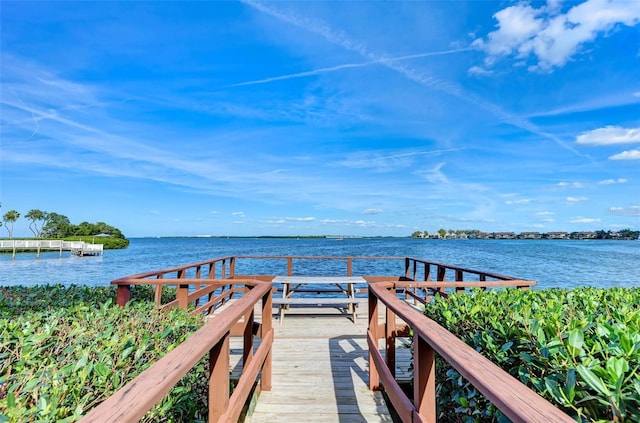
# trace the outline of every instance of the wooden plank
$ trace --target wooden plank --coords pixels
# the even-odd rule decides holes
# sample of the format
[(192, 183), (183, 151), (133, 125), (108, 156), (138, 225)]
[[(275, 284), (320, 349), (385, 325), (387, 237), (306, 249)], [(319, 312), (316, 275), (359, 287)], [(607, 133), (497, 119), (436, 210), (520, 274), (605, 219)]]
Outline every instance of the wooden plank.
[(366, 283), (366, 281), (363, 277), (357, 276), (277, 276), (273, 278), (272, 282), (277, 283), (286, 283), (293, 284), (297, 283), (312, 284), (325, 284), (348, 283)]
[(316, 305), (320, 306), (326, 304), (363, 304), (367, 302), (367, 298), (329, 298), (325, 297), (303, 298), (296, 297), (290, 298), (277, 298), (273, 298), (273, 304), (277, 305), (284, 304)]
[[(300, 310), (310, 315), (299, 316), (287, 314), (286, 322), (275, 329), (273, 352), (272, 391), (261, 393), (250, 423), (277, 422), (334, 422), (338, 423), (363, 422), (391, 422), (391, 417), (380, 392), (373, 392), (368, 389), (368, 350), (366, 340), (366, 320), (354, 325), (347, 314), (327, 315), (335, 309), (308, 307)], [(366, 315), (366, 309), (358, 312)], [(344, 303), (344, 299), (336, 299)]]

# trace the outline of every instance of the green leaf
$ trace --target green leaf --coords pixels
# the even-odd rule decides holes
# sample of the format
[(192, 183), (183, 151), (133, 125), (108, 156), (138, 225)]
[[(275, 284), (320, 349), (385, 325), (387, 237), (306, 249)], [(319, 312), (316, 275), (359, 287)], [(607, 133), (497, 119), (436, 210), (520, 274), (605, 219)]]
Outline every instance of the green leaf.
[(615, 357), (610, 357), (606, 365), (607, 370), (612, 377), (612, 379), (616, 380), (624, 376), (625, 372), (629, 370), (629, 365), (627, 361), (622, 357), (617, 358)]
[(581, 349), (584, 344), (584, 335), (582, 330), (580, 329), (574, 329), (574, 330), (570, 332), (568, 339), (568, 344), (577, 349)]
[(575, 373), (575, 369), (569, 369), (566, 377), (564, 386), (562, 390), (565, 396), (569, 403), (573, 403), (575, 397), (576, 377)]
[(88, 361), (88, 353), (85, 352), (78, 362), (76, 364), (74, 368), (74, 372), (78, 371), (80, 369), (85, 367)]
[(579, 365), (576, 369), (584, 381), (586, 382), (588, 386), (595, 390), (600, 394), (606, 397), (610, 396), (609, 390), (607, 388), (602, 379), (597, 376), (588, 368), (583, 365)]
[(39, 380), (38, 378), (32, 378), (26, 383), (23, 389), (23, 392), (28, 393), (34, 390), (36, 386), (38, 386), (40, 381)]
[(554, 399), (554, 400), (563, 405), (567, 405), (567, 400), (564, 395), (560, 388), (557, 380), (552, 376), (545, 378), (545, 386), (547, 391)]
[(102, 363), (96, 363), (94, 367), (94, 369), (99, 376), (104, 378), (108, 376), (109, 372), (110, 372), (108, 367)]
[(16, 406), (16, 400), (15, 395), (13, 392), (9, 392), (7, 395), (7, 404), (8, 408), (15, 408)]

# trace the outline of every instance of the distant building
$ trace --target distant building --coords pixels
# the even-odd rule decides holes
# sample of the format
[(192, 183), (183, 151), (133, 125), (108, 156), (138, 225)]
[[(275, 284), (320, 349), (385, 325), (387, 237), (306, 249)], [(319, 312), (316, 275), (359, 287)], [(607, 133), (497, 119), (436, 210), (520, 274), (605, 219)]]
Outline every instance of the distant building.
[(523, 232), (518, 235), (519, 240), (520, 239), (540, 239), (542, 238), (542, 234), (538, 232)]
[(493, 233), (493, 238), (496, 239), (514, 239), (516, 238), (516, 234), (513, 232), (497, 232)]
[(550, 239), (568, 239), (569, 235), (567, 232), (548, 232), (547, 234), (547, 238)]
[(571, 239), (577, 239), (581, 240), (588, 239), (596, 239), (597, 235), (595, 232), (589, 231), (584, 231), (582, 232), (575, 232), (571, 234)]

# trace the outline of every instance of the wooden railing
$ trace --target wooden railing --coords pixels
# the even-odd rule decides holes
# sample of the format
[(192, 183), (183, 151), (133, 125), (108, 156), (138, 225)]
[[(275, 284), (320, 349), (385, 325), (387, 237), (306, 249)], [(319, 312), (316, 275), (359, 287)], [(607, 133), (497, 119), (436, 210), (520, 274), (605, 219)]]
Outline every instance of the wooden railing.
[[(238, 280), (236, 284), (242, 283), (245, 287), (244, 295), (211, 318), (197, 331), (181, 344), (91, 411), (80, 421), (84, 423), (93, 422), (137, 422), (157, 403), (168, 393), (173, 386), (208, 353), (209, 359), (208, 421), (213, 422), (236, 422), (250, 393), (259, 376), (261, 390), (271, 390), (272, 356), (272, 343), (273, 339), (272, 316), (271, 284), (260, 281)], [(242, 368), (242, 374), (232, 394), (230, 392), (230, 337), (237, 329), (239, 324), (244, 339)], [(261, 301), (261, 324), (258, 332), (263, 337), (259, 346), (254, 352), (254, 307)], [(200, 285), (203, 281), (199, 279), (183, 279), (179, 281), (183, 285)], [(121, 280), (123, 286), (135, 282), (131, 280)], [(222, 281), (210, 281), (210, 285), (221, 285)]]
[[(335, 275), (354, 276), (354, 263), (367, 262), (395, 261), (400, 263), (397, 274), (393, 275), (388, 272), (382, 275), (357, 273), (369, 282), (384, 280), (394, 280), (408, 282), (396, 285), (398, 289), (403, 291), (407, 299), (411, 297), (417, 302), (427, 302), (432, 294), (447, 295), (448, 291), (459, 292), (469, 288), (479, 288), (516, 287), (524, 289), (537, 285), (534, 281), (522, 280), (509, 276), (407, 257), (335, 256), (269, 256), (248, 255), (220, 257), (201, 262), (133, 275), (113, 281), (118, 287), (117, 303), (122, 305), (130, 299), (130, 286), (140, 284), (155, 285), (155, 300), (158, 306), (168, 307), (179, 306), (185, 308), (187, 303), (194, 303), (196, 312), (206, 310), (210, 312), (243, 289), (236, 288), (231, 282), (222, 285), (218, 291), (212, 293), (211, 286), (205, 283), (195, 286), (195, 292), (188, 292), (186, 285), (182, 285), (175, 279), (234, 279), (238, 278), (271, 281), (275, 275), (302, 275), (309, 274), (309, 267), (316, 261), (331, 261), (344, 264), (336, 266)], [(253, 272), (237, 274), (236, 270), (239, 264), (261, 260), (276, 263), (271, 274)], [(177, 288), (177, 298), (169, 303), (161, 304), (163, 289), (168, 286)]]
[[(280, 256), (227, 256), (196, 263), (129, 276), (112, 281), (117, 287), (117, 304), (123, 305), (130, 300), (132, 287), (139, 285), (155, 285), (155, 303), (162, 308), (178, 307), (196, 313), (214, 314), (213, 318), (186, 341), (88, 414), (82, 421), (134, 421), (144, 415), (157, 402), (208, 352), (211, 361), (209, 421), (235, 421), (260, 371), (262, 390), (271, 389), (271, 344), (273, 339), (271, 281), (275, 275), (304, 275), (313, 270), (313, 260), (332, 260), (345, 263), (339, 275), (354, 276), (354, 261), (401, 261), (397, 276), (359, 274), (368, 282), (369, 308), (370, 388), (377, 389), (382, 385), (403, 421), (435, 421), (435, 353), (439, 354), (463, 375), (512, 420), (525, 422), (548, 421), (572, 421), (550, 404), (487, 360), (397, 296), (399, 292), (425, 303), (431, 294), (446, 295), (447, 289), (462, 290), (472, 287), (485, 289), (506, 286), (528, 288), (536, 283), (507, 276), (404, 257)], [(395, 360), (395, 336), (403, 330), (394, 327), (397, 315), (414, 331), (414, 402), (410, 401), (402, 392), (394, 378)], [(231, 397), (229, 391), (229, 335), (242, 335), (244, 339), (243, 357), (245, 365), (242, 378)], [(274, 274), (237, 274), (238, 263), (253, 260), (282, 261), (282, 266), (274, 266)], [(253, 306), (262, 299), (262, 325), (257, 325), (253, 318)], [(386, 324), (378, 323), (378, 302), (386, 304)], [(163, 288), (175, 286), (175, 297), (163, 303)], [(263, 339), (257, 351), (253, 354), (253, 334), (261, 334)], [(386, 362), (378, 350), (378, 342), (386, 338)], [(221, 307), (232, 298), (238, 299), (227, 308)]]
[(396, 289), (401, 289), (405, 294), (405, 298), (412, 298), (418, 302), (428, 302), (431, 294), (447, 296), (447, 292), (454, 291), (458, 293), (463, 292), (467, 289), (479, 288), (480, 289), (510, 287), (528, 289), (536, 285), (536, 281), (524, 280), (513, 277), (495, 273), (487, 272), (413, 258), (405, 258), (405, 279), (412, 283), (400, 283), (396, 285)]
[[(211, 313), (215, 307), (220, 306), (233, 297), (235, 293), (244, 291), (243, 287), (238, 288), (230, 281), (223, 280), (233, 278), (235, 261), (235, 257), (221, 257), (206, 261), (132, 275), (115, 280), (110, 283), (117, 286), (117, 304), (123, 305), (130, 300), (132, 286), (139, 285), (153, 285), (155, 289), (154, 300), (158, 306), (164, 308), (179, 307), (186, 310), (190, 304), (194, 304), (194, 313), (206, 312)], [(176, 287), (176, 298), (167, 303), (162, 303), (163, 291), (167, 287)], [(217, 283), (210, 282), (217, 279)]]
[[(463, 342), (458, 338), (411, 306), (396, 296), (397, 282), (375, 282), (369, 284), (369, 327), (368, 332), (369, 356), (369, 387), (375, 390), (383, 387), (398, 414), (403, 422), (433, 422), (437, 421), (436, 406), (435, 355), (439, 355), (472, 384), (513, 422), (551, 422), (558, 423), (575, 421)], [(414, 390), (412, 399), (407, 398), (395, 379), (395, 338), (397, 333), (408, 333), (408, 328), (413, 330), (413, 386)], [(378, 321), (379, 303), (386, 305), (385, 322), (382, 324)], [(396, 328), (396, 317), (404, 321), (407, 328)], [(385, 340), (385, 359), (380, 352), (380, 340)]]

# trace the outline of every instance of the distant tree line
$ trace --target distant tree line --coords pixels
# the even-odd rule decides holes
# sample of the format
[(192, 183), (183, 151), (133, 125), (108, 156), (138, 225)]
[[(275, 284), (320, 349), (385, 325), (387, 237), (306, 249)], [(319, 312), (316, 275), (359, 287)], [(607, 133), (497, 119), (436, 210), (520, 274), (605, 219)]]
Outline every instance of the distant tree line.
[[(119, 229), (107, 224), (103, 222), (91, 223), (85, 221), (77, 225), (71, 223), (67, 216), (53, 212), (48, 212), (36, 209), (31, 209), (23, 216), (29, 220), (29, 227), (35, 238), (46, 238), (59, 239), (77, 236), (91, 236), (101, 234), (105, 234), (111, 237), (121, 239), (125, 239), (125, 237)], [(0, 225), (4, 227), (8, 233), (10, 239), (13, 238), (14, 227), (21, 215), (17, 210), (10, 210), (2, 215), (2, 221)]]
[[(431, 234), (427, 231), (416, 231), (411, 234), (411, 238), (466, 238), (475, 239), (498, 238), (497, 235), (502, 239), (516, 238), (535, 239), (573, 239), (628, 240), (636, 240), (640, 238), (640, 231), (634, 231), (629, 228), (617, 231), (607, 231), (603, 230), (584, 232), (551, 232), (547, 233), (531, 232), (524, 232), (517, 235), (512, 232), (495, 232), (489, 233), (478, 230), (457, 230), (440, 228), (437, 232)], [(559, 238), (558, 234), (562, 234)]]

